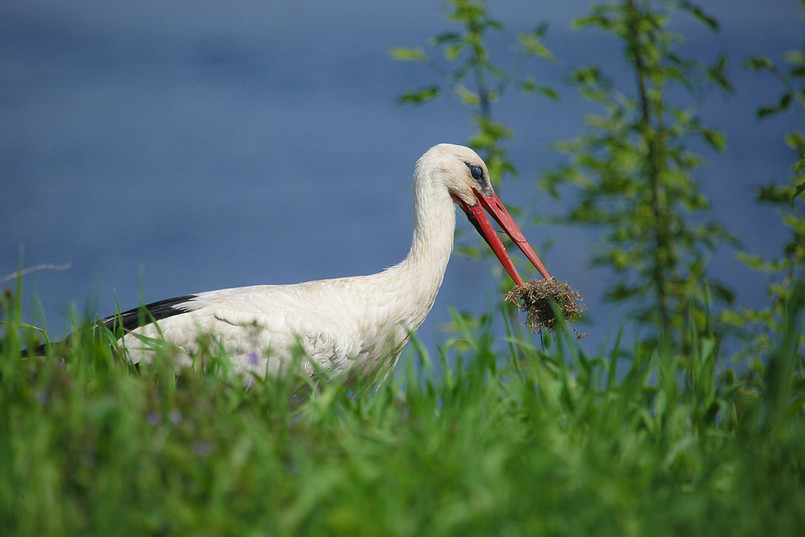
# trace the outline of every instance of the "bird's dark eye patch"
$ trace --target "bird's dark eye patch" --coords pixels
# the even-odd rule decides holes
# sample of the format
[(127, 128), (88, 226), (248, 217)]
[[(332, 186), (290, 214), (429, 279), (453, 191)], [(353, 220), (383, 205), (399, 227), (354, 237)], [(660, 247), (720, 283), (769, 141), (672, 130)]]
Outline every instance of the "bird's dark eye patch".
[(472, 176), (478, 183), (484, 186), (484, 176), (483, 169), (479, 166), (468, 163), (465, 163), (469, 169)]

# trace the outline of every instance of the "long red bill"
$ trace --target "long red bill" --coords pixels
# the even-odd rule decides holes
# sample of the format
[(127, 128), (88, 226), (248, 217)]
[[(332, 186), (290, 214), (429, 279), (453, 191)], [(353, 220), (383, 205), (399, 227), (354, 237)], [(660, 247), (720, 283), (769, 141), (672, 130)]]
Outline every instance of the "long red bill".
[(489, 213), (532, 263), (542, 276), (547, 279), (551, 278), (541, 261), (499, 199), (494, 193), (490, 196), (485, 196), (474, 189), (474, 193), (479, 201), (476, 205), (470, 206), (462, 202), (459, 204), (471, 222), (486, 241), (516, 285), (520, 286), (524, 284), (506, 250), (485, 213), (484, 209)]

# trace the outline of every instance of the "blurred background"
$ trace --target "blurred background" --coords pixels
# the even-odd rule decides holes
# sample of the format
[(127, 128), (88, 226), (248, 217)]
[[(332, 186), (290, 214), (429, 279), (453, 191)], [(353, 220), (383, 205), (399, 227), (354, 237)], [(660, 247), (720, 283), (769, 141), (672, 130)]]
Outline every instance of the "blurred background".
[[(24, 278), (28, 309), (32, 290), (39, 297), (51, 338), (66, 334), (70, 309), (103, 316), (146, 302), (205, 290), (265, 283), (292, 283), (313, 279), (374, 273), (403, 259), (411, 239), (411, 177), (415, 160), (436, 142), (464, 143), (474, 131), (467, 109), (448, 96), (421, 108), (397, 104), (399, 94), (435, 81), (427, 66), (392, 60), (391, 48), (423, 46), (432, 35), (451, 29), (443, 2), (417, 0), (366, 2), (357, 0), (280, 2), (196, 0), (81, 1), (33, 0), (0, 5), (0, 276), (41, 263), (70, 264), (69, 270), (36, 272)], [(686, 38), (681, 49), (704, 62), (726, 52), (734, 95), (711, 94), (698, 110), (705, 123), (727, 133), (727, 151), (720, 154), (700, 148), (708, 163), (695, 174), (712, 204), (712, 219), (722, 222), (754, 254), (777, 256), (787, 235), (773, 209), (756, 204), (756, 186), (774, 180), (784, 181), (794, 159), (781, 138), (796, 126), (795, 113), (758, 123), (755, 108), (775, 101), (782, 88), (771, 76), (747, 71), (741, 63), (752, 54), (779, 60), (787, 50), (798, 48), (803, 40), (799, 1), (707, 0), (697, 3), (722, 23), (717, 34), (683, 16), (675, 29)], [(620, 43), (593, 30), (571, 30), (570, 21), (587, 13), (589, 1), (503, 1), (489, 3), (489, 8), (512, 35), (548, 23), (544, 41), (560, 62), (528, 62), (521, 71), (558, 91), (560, 102), (511, 92), (493, 109), (497, 119), (513, 128), (516, 136), (505, 145), (520, 175), (499, 186), (498, 195), (532, 214), (557, 214), (562, 208), (533, 186), (536, 177), (565, 159), (550, 147), (583, 131), (582, 116), (594, 109), (563, 81), (572, 69), (594, 61), (616, 79), (627, 77)], [(601, 303), (601, 289), (608, 272), (586, 266), (599, 234), (593, 229), (531, 225), (523, 218), (519, 224), (553, 275), (573, 283), (586, 297), (590, 322), (583, 345), (601, 346), (620, 324), (619, 312)], [(460, 311), (484, 311), (498, 299), (492, 262), (453, 257), (433, 311), (419, 334), (432, 350), (453, 305)], [(765, 278), (735, 260), (735, 249), (724, 247), (711, 260), (707, 270), (737, 290), (737, 302), (754, 308), (765, 302)], [(499, 35), (489, 43), (494, 59), (507, 66), (513, 56), (510, 37)], [(461, 214), (458, 221), (466, 244), (480, 242)], [(556, 241), (547, 252), (539, 248), (550, 237)]]

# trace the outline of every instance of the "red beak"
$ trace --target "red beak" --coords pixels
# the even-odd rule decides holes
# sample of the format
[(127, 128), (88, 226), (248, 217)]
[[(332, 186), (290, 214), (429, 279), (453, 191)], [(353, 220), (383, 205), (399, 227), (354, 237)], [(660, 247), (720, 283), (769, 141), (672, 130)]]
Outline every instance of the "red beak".
[(487, 242), (513, 281), (519, 286), (524, 286), (523, 281), (516, 270), (512, 261), (496, 232), (485, 213), (484, 209), (490, 214), (503, 230), (515, 243), (545, 279), (550, 279), (551, 277), (536, 254), (519, 229), (512, 218), (499, 199), (493, 192), (491, 196), (485, 196), (475, 189), (472, 189), (479, 202), (471, 206), (456, 197), (458, 203), (476, 229)]

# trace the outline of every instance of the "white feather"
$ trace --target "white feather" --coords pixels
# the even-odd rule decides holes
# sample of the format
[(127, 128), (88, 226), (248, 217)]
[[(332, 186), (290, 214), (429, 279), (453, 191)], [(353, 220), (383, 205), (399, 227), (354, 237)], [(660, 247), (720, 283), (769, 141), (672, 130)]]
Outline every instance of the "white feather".
[(150, 360), (152, 351), (140, 336), (163, 338), (191, 355), (199, 350), (199, 334), (209, 334), (222, 345), (248, 385), (253, 375), (275, 375), (294, 366), (302, 367), (309, 375), (314, 371), (313, 363), (335, 374), (357, 374), (381, 377), (391, 371), (411, 333), (419, 327), (432, 307), (452, 251), (456, 212), (450, 195), (474, 202), (472, 191), (473, 183), (467, 169), (468, 162), (485, 167), (481, 159), (469, 148), (442, 144), (431, 149), (418, 161), (414, 176), (414, 231), (410, 253), (402, 262), (378, 274), (307, 282), (293, 285), (263, 285), (219, 290), (201, 293), (178, 307), (188, 313), (172, 316), (135, 330), (121, 339), (134, 363)]

